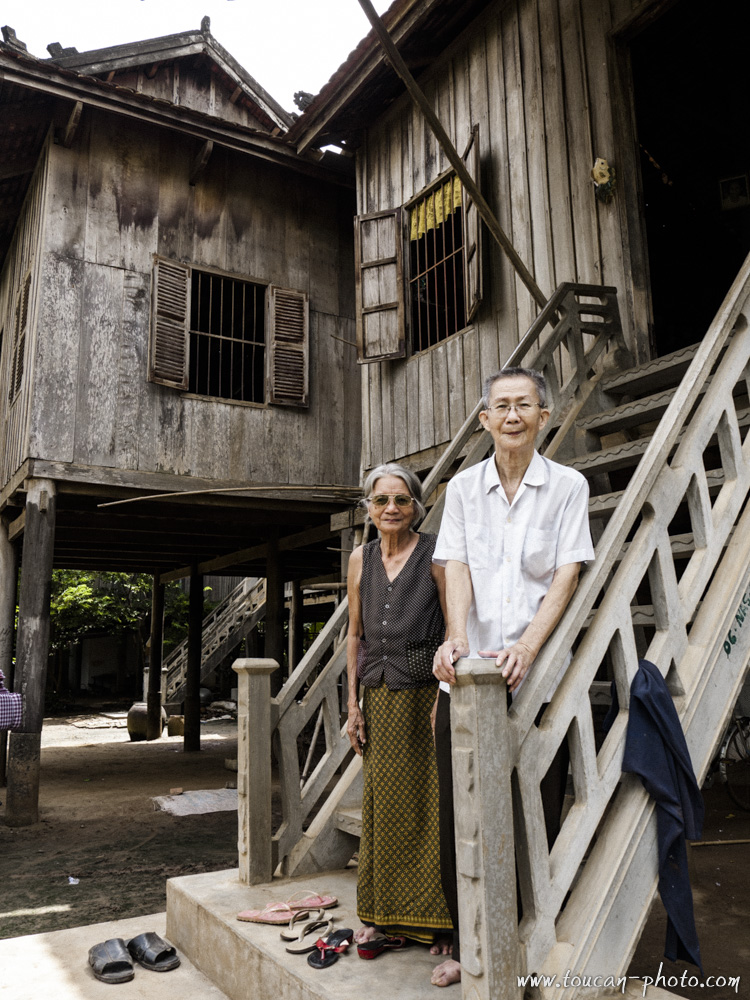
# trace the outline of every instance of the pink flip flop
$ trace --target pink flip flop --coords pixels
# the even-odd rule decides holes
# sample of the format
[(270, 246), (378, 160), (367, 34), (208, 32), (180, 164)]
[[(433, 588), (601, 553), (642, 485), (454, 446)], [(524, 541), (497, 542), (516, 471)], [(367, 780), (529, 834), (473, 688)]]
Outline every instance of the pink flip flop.
[(322, 895), (311, 891), (306, 893), (300, 898), (287, 901), (267, 904), (262, 910), (245, 910), (237, 914), (237, 919), (241, 921), (276, 925), (287, 924), (297, 911), (304, 909), (326, 909), (337, 905), (338, 901), (336, 897), (328, 895)]

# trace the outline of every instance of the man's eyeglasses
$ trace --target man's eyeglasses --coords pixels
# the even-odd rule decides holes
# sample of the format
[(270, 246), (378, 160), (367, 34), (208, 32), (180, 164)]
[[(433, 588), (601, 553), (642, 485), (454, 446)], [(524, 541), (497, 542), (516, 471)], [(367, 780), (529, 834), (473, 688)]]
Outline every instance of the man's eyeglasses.
[(393, 500), (397, 507), (405, 508), (411, 506), (414, 502), (412, 496), (405, 494), (378, 494), (367, 498), (367, 502), (375, 507), (380, 508), (387, 506), (390, 500)]
[(521, 417), (530, 415), (533, 409), (538, 406), (541, 407), (541, 403), (523, 402), (512, 404), (499, 403), (488, 407), (487, 409), (499, 416), (504, 417), (508, 415), (513, 408), (516, 412)]

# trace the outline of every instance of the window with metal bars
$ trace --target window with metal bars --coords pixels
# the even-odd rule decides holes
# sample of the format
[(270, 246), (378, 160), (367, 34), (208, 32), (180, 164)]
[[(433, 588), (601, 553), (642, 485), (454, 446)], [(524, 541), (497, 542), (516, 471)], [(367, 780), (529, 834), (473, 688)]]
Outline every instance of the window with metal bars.
[(461, 199), (461, 186), (456, 177), (452, 177), (424, 195), (410, 210), (409, 271), (408, 275), (410, 320), (411, 352), (416, 353), (431, 347), (466, 326), (466, 312), (464, 286), (464, 238)]
[[(473, 322), (482, 301), (482, 238), (479, 214), (474, 199), (449, 170), (405, 205), (359, 215), (355, 221), (357, 362), (366, 364), (399, 358), (429, 350)], [(479, 129), (473, 126), (463, 157), (466, 169), (478, 188), (480, 179)]]
[(202, 395), (255, 403), (265, 403), (266, 336), (265, 331), (265, 286), (251, 283), (215, 273), (192, 269), (191, 277), (189, 337), (188, 391)]

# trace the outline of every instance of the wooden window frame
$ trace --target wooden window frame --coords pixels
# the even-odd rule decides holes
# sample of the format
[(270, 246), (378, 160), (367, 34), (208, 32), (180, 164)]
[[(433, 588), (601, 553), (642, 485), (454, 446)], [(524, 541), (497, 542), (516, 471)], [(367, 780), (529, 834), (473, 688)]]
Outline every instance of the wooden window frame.
[[(473, 323), (482, 300), (482, 234), (481, 219), (473, 200), (462, 185), (462, 227), (463, 235), (462, 258), (465, 317), (465, 325), (450, 332), (428, 347), (413, 349), (412, 338), (407, 247), (409, 242), (409, 210), (455, 175), (455, 171), (448, 169), (415, 196), (398, 208), (359, 215), (354, 219), (355, 231), (356, 317), (358, 363), (365, 364), (407, 357), (407, 343), (410, 357), (431, 350), (468, 328)], [(479, 126), (475, 125), (471, 130), (468, 142), (462, 157), (475, 183), (480, 186), (480, 157)], [(365, 227), (380, 220), (391, 226), (393, 237), (391, 244), (385, 238), (386, 249), (377, 248), (366, 253)], [(379, 296), (367, 292), (367, 277), (373, 272), (385, 290), (396, 293)], [(368, 320), (377, 316), (381, 329), (380, 337), (368, 336)]]
[[(152, 278), (148, 373), (148, 381), (176, 390), (189, 397), (254, 407), (277, 406), (305, 408), (309, 406), (309, 297), (307, 292), (283, 288), (255, 278), (208, 267), (198, 266), (154, 255)], [(263, 400), (239, 400), (228, 396), (210, 395), (190, 390), (190, 347), (193, 275), (197, 273), (215, 275), (229, 280), (262, 287), (264, 291), (263, 315), (264, 321)]]

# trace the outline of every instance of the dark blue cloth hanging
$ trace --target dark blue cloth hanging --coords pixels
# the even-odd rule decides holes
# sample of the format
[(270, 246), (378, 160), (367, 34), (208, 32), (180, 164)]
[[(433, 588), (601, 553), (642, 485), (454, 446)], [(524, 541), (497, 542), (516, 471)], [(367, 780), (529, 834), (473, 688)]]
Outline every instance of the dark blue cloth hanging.
[[(693, 909), (693, 902), (687, 864), (686, 838), (692, 840), (701, 838), (704, 815), (704, 802), (694, 772), (684, 735), (671, 694), (658, 668), (648, 660), (641, 660), (631, 686), (630, 708), (622, 770), (639, 775), (646, 790), (656, 803), (659, 868), (659, 892), (667, 914), (665, 957), (671, 961), (684, 960), (693, 963), (703, 972)], [(609, 729), (619, 709), (615, 688), (613, 683), (613, 703), (605, 723), (605, 730)]]

